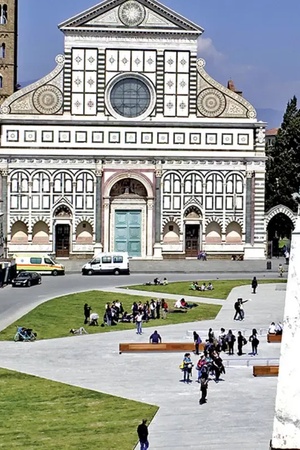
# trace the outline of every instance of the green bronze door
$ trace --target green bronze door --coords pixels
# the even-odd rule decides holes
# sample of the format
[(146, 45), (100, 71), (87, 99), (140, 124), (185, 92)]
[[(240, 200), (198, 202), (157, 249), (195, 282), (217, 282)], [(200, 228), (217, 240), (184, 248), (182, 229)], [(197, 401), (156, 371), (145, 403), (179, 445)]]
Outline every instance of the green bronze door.
[(119, 210), (115, 212), (115, 235), (114, 250), (122, 252), (128, 252), (129, 256), (136, 257), (141, 256), (141, 211), (137, 210), (125, 211)]

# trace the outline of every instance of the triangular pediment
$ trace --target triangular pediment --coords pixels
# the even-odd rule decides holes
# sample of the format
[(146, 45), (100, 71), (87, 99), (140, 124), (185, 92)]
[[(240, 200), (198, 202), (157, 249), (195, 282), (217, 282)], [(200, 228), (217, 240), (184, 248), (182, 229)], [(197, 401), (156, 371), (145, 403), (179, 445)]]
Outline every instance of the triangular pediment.
[(65, 33), (72, 30), (80, 30), (104, 32), (110, 29), (117, 29), (125, 32), (132, 29), (144, 32), (157, 30), (171, 32), (195, 33), (199, 35), (203, 32), (202, 28), (163, 5), (155, 0), (107, 0), (83, 12), (60, 24), (59, 28)]

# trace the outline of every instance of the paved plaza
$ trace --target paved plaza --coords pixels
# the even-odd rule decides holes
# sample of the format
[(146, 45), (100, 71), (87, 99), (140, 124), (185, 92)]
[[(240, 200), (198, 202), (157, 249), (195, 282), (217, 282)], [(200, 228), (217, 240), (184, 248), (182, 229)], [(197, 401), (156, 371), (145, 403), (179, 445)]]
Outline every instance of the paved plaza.
[[(153, 404), (159, 406), (158, 412), (149, 427), (150, 439), (150, 448), (154, 450), (186, 449), (247, 450), (267, 450), (272, 433), (277, 378), (253, 378), (251, 366), (255, 363), (279, 362), (280, 344), (267, 344), (266, 339), (266, 331), (270, 321), (282, 321), (286, 285), (278, 284), (269, 285), (259, 285), (256, 295), (251, 295), (250, 286), (234, 288), (226, 301), (202, 299), (206, 303), (222, 304), (222, 308), (215, 320), (166, 326), (157, 328), (164, 341), (182, 341), (190, 339), (193, 330), (200, 332), (201, 337), (205, 339), (209, 327), (213, 328), (217, 335), (221, 327), (244, 331), (248, 339), (253, 327), (257, 328), (260, 334), (259, 356), (254, 358), (249, 355), (251, 344), (247, 344), (247, 353), (241, 357), (224, 355), (226, 372), (219, 384), (209, 381), (208, 404), (199, 406), (199, 386), (196, 382), (196, 369), (193, 373), (193, 382), (188, 385), (181, 382), (182, 374), (178, 368), (183, 355), (179, 353), (141, 354), (118, 354), (118, 342), (147, 342), (154, 328), (147, 328), (142, 336), (136, 335), (135, 330), (82, 336), (74, 336), (66, 338), (40, 341), (30, 344), (7, 342), (0, 342), (1, 362), (2, 367), (93, 390)], [(233, 322), (233, 304), (237, 297), (251, 298), (245, 305), (246, 318), (243, 322)], [(137, 294), (129, 289), (128, 294)], [(193, 356), (194, 364), (198, 360)], [(118, 293), (118, 288), (111, 289)]]

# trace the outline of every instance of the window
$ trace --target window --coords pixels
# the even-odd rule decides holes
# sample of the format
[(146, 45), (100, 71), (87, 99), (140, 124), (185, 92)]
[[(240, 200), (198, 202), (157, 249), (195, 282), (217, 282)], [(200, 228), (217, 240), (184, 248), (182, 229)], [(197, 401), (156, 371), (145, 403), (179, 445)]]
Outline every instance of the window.
[(102, 257), (102, 263), (105, 264), (109, 264), (113, 261), (112, 260), (110, 256), (106, 256)]
[(110, 95), (110, 102), (114, 111), (122, 117), (131, 118), (140, 116), (146, 112), (150, 105), (151, 101), (151, 95), (148, 86), (141, 80), (137, 78), (124, 78), (119, 81), (112, 87)]
[(5, 4), (1, 5), (0, 6), (0, 23), (1, 25), (5, 25), (7, 22), (8, 16), (7, 5)]
[(31, 257), (30, 259), (30, 263), (33, 264), (41, 264), (42, 262), (42, 258)]
[(48, 258), (45, 258), (44, 260), (45, 264), (49, 264), (52, 265), (53, 263), (53, 261)]
[(113, 258), (113, 262), (116, 263), (123, 263), (123, 257), (121, 256), (114, 256)]
[(4, 76), (0, 75), (0, 89), (4, 88), (3, 87), (3, 77)]
[(2, 43), (0, 47), (0, 58), (5, 58), (6, 48), (5, 43)]

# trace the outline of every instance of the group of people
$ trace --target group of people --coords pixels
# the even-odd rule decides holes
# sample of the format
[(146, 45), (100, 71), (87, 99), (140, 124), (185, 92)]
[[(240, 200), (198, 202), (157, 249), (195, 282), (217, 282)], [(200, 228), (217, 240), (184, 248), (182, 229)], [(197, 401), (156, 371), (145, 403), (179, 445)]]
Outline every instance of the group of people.
[(235, 312), (233, 319), (234, 320), (238, 320), (243, 321), (245, 317), (245, 313), (243, 305), (244, 304), (250, 300), (243, 300), (242, 298), (238, 298), (234, 304), (234, 308)]
[[(211, 327), (208, 332), (208, 336), (205, 342), (204, 351), (210, 354), (214, 352), (220, 353), (221, 352), (228, 352), (229, 355), (233, 355), (234, 351), (235, 343), (237, 343), (237, 353), (240, 357), (243, 353), (243, 348), (248, 342), (245, 336), (243, 336), (242, 332), (238, 330), (237, 338), (230, 328), (227, 333), (222, 326), (218, 337), (216, 337), (214, 332)], [(249, 337), (249, 341), (251, 344), (252, 350), (251, 355), (257, 355), (257, 349), (259, 344), (258, 333), (256, 329), (254, 328), (251, 335)], [(193, 337), (195, 348), (195, 354), (199, 355), (199, 346), (202, 341), (198, 333), (195, 330), (193, 333)]]
[(268, 333), (271, 334), (281, 335), (283, 331), (283, 326), (281, 322), (276, 323), (272, 321), (268, 329)]
[[(203, 353), (201, 354), (196, 366), (196, 370), (198, 371), (197, 382), (200, 383), (200, 392), (201, 394), (199, 402), (201, 405), (207, 402), (208, 381), (214, 378), (215, 382), (218, 383), (220, 379), (221, 374), (224, 373), (225, 375), (225, 368), (221, 357), (218, 351), (211, 346), (209, 349), (205, 349)], [(185, 383), (191, 383), (192, 371), (194, 365), (192, 361), (190, 353), (185, 353), (180, 368), (182, 371), (184, 377), (182, 381)]]
[(155, 279), (154, 277), (153, 284), (150, 280), (150, 282), (147, 282), (143, 285), (149, 285), (147, 286), (155, 285), (155, 286), (159, 285), (164, 286), (168, 285), (168, 281), (166, 277), (163, 278), (163, 280), (160, 280), (157, 276)]
[(199, 291), (210, 291), (214, 289), (214, 288), (211, 282), (209, 282), (206, 286), (206, 284), (204, 281), (200, 286), (197, 281), (193, 281), (195, 282), (192, 282), (189, 288), (190, 290)]

